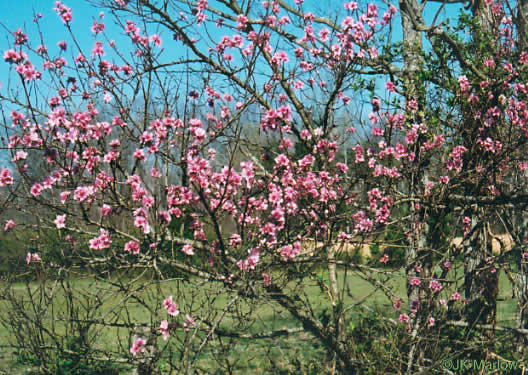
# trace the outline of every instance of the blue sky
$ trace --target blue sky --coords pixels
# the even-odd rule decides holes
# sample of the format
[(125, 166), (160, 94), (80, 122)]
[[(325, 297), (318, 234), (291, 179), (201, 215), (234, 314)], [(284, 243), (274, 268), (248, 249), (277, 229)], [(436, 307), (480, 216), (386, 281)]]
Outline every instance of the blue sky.
[[(0, 55), (12, 46), (13, 38), (7, 31), (13, 31), (20, 27), (28, 34), (33, 48), (40, 44), (37, 26), (33, 21), (35, 14), (41, 13), (42, 17), (39, 21), (43, 38), (51, 56), (59, 56), (60, 50), (56, 43), (61, 40), (66, 40), (71, 47), (70, 38), (64, 25), (54, 10), (56, 0), (2, 0), (0, 4)], [(96, 8), (85, 0), (64, 0), (65, 5), (73, 9), (73, 19), (71, 26), (78, 41), (85, 52), (90, 50), (94, 42), (94, 36), (90, 29), (94, 20), (99, 19), (99, 14), (101, 10)], [(123, 36), (123, 29), (115, 25), (112, 15), (108, 14), (104, 21), (107, 35), (116, 40), (119, 45), (131, 46), (129, 43), (118, 43), (127, 38)], [(163, 38), (164, 56), (174, 57), (183, 51), (175, 43), (170, 36), (164, 33)], [(0, 58), (0, 82), (2, 86), (0, 93), (6, 94), (6, 89), (11, 67)], [(448, 17), (452, 18), (451, 25), (455, 24), (459, 6), (448, 5), (440, 14), (438, 20), (442, 21)], [(334, 9), (344, 2), (340, 0), (314, 0), (313, 4), (317, 4), (318, 9), (332, 8)], [(436, 3), (429, 3), (424, 14), (426, 21), (431, 21), (440, 5)], [(401, 29), (399, 15), (394, 21), (394, 33), (393, 42), (401, 39)], [(67, 52), (62, 54), (71, 64), (76, 53), (70, 47)], [(12, 88), (18, 86), (18, 78), (15, 74)], [(380, 91), (383, 92), (384, 82), (379, 82)], [(309, 9), (309, 0), (305, 4), (305, 10)], [(210, 5), (214, 4), (216, 0), (210, 0)], [(386, 5), (382, 5), (382, 9), (386, 9)], [(131, 51), (120, 51), (126, 53)]]
[[(17, 1), (5, 0), (0, 2), (0, 24), (4, 27), (0, 28), (0, 49), (2, 53), (7, 49), (12, 39), (8, 34), (6, 28), (11, 31), (16, 30), (19, 26), (29, 35), (31, 40), (38, 36), (36, 25), (32, 22), (34, 15), (40, 12), (43, 16), (40, 23), (44, 38), (50, 48), (55, 47), (58, 40), (64, 39), (68, 40), (64, 26), (59, 18), (53, 10), (55, 6), (55, 0), (23, 0)], [(73, 9), (73, 19), (72, 26), (81, 45), (90, 48), (93, 43), (93, 36), (89, 29), (94, 19), (98, 19), (100, 10), (84, 0), (66, 0), (65, 4)], [(429, 3), (424, 14), (427, 21), (431, 21), (440, 5), (436, 3)], [(448, 4), (440, 16), (439, 21), (448, 17), (455, 18), (458, 8)], [(122, 30), (118, 30), (108, 16), (105, 23), (108, 31), (115, 31), (112, 36), (122, 34)], [(339, 3), (345, 1), (325, 0), (317, 0), (317, 7), (321, 9), (321, 2), (326, 1), (330, 7), (335, 7)], [(6, 64), (0, 64), (0, 81), (5, 81), (4, 77), (7, 72)], [(399, 17), (394, 24), (396, 34), (400, 33)], [(309, 9), (309, 1), (305, 2), (305, 9)], [(214, 4), (215, 0), (210, 0), (210, 4)]]
[[(54, 10), (56, 0), (22, 0), (20, 1), (0, 1), (0, 54), (12, 46), (13, 38), (8, 32), (20, 28), (28, 34), (32, 46), (36, 47), (40, 38), (37, 26), (33, 21), (35, 14), (43, 14), (39, 22), (43, 38), (52, 56), (58, 56), (59, 52), (57, 41), (65, 40), (71, 45), (70, 39), (64, 24)], [(100, 10), (83, 0), (71, 0), (63, 2), (73, 10), (73, 19), (71, 26), (80, 45), (89, 51), (94, 42), (94, 37), (90, 30), (93, 21), (99, 18)], [(9, 65), (2, 60), (0, 64), (0, 81), (4, 87), (9, 73)], [(109, 14), (105, 21), (107, 31), (115, 31), (118, 35), (122, 33), (113, 23)], [(67, 51), (63, 56), (71, 63), (71, 52)]]
[[(9, 30), (15, 30), (20, 26), (29, 33), (35, 35), (36, 28), (33, 22), (34, 14), (40, 13), (44, 16), (40, 21), (45, 36), (49, 41), (58, 40), (65, 34), (65, 30), (64, 26), (59, 18), (53, 10), (55, 4), (55, 0), (24, 0), (20, 1), (0, 1), (0, 23)], [(65, 3), (73, 9), (73, 25), (76, 30), (85, 30), (85, 33), (78, 33), (81, 37), (85, 34), (87, 42), (91, 37), (89, 30), (94, 18), (98, 16), (98, 11), (85, 1), (76, 0), (74, 1)], [(2, 51), (6, 49), (8, 45), (6, 39), (6, 31), (4, 27), (0, 32), (1, 37), (0, 44)]]
[[(27, 0), (13, 1), (5, 0), (0, 2), (0, 54), (10, 48), (13, 38), (7, 31), (13, 31), (20, 27), (29, 35), (31, 43), (35, 48), (38, 44), (39, 35), (36, 25), (33, 21), (34, 15), (40, 13), (42, 17), (39, 22), (44, 40), (51, 56), (58, 56), (60, 52), (56, 43), (61, 40), (66, 40), (71, 47), (71, 42), (64, 25), (54, 10), (56, 0)], [(99, 19), (101, 9), (97, 9), (86, 0), (64, 0), (65, 4), (73, 9), (73, 19), (71, 26), (79, 43), (85, 52), (90, 51), (95, 39), (90, 30), (92, 24), (95, 19)], [(115, 25), (111, 15), (108, 14), (104, 21), (107, 34), (118, 41), (123, 40), (123, 30)], [(439, 20), (444, 20), (447, 16), (452, 18), (451, 24), (456, 23), (456, 15), (458, 11), (458, 6), (448, 5), (439, 16)], [(0, 60), (0, 82), (5, 90), (10, 72), (10, 66)], [(440, 5), (436, 3), (429, 3), (425, 12), (426, 21), (431, 21)], [(334, 8), (345, 1), (327, 0), (317, 0), (312, 4), (317, 4), (318, 9), (326, 7), (322, 3), (327, 3), (329, 8)], [(393, 41), (397, 41), (401, 32), (399, 17), (394, 20), (394, 34)], [(167, 33), (163, 35), (163, 46), (167, 48), (174, 45)], [(67, 52), (61, 54), (71, 63), (76, 52), (69, 48)], [(182, 49), (176, 48), (171, 48), (163, 54), (166, 58), (170, 54), (173, 59), (175, 52)], [(306, 1), (304, 10), (309, 9), (310, 1)], [(129, 47), (130, 43), (118, 43)], [(215, 0), (210, 0), (210, 4), (214, 6)]]

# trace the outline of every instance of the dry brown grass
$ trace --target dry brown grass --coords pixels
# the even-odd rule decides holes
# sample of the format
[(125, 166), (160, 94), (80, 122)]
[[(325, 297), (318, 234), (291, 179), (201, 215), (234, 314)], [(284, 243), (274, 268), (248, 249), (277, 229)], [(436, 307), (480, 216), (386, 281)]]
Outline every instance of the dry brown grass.
[[(492, 253), (496, 255), (500, 255), (502, 253), (512, 250), (515, 245), (515, 242), (510, 234), (507, 233), (503, 234), (494, 234), (490, 233), (489, 235), (491, 240), (491, 245)], [(457, 248), (461, 248), (463, 245), (463, 237), (455, 237), (450, 241), (451, 246)]]
[[(331, 245), (336, 255), (345, 253), (349, 255), (359, 255), (363, 259), (367, 259), (371, 258), (371, 244), (363, 242), (354, 242), (350, 243), (344, 242), (340, 242)], [(325, 250), (326, 245), (323, 242), (310, 240), (306, 240), (302, 242), (303, 255), (311, 256)]]

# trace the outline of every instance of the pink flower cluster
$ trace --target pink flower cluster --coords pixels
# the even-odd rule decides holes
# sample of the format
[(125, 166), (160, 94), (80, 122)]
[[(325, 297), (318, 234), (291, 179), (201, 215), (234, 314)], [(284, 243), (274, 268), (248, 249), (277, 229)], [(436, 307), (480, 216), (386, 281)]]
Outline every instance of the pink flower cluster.
[(421, 280), (419, 279), (420, 278), (414, 277), (410, 279), (409, 284), (413, 287), (417, 287), (421, 285)]
[(164, 307), (167, 311), (168, 314), (175, 317), (176, 316), (180, 313), (178, 305), (174, 302), (172, 296), (168, 296), (163, 302)]
[(71, 9), (66, 6), (60, 1), (56, 1), (56, 6), (54, 9), (60, 17), (62, 21), (66, 24), (72, 21), (73, 17)]
[(463, 93), (467, 93), (468, 92), (470, 88), (470, 84), (468, 78), (464, 75), (462, 75), (458, 77), (458, 81), (460, 89)]
[(17, 225), (17, 223), (13, 220), (10, 219), (9, 221), (8, 219), (4, 227), (4, 231), (8, 231)]
[(362, 233), (371, 231), (371, 230), (373, 226), (373, 221), (366, 215), (364, 211), (360, 210), (353, 215), (353, 218), (356, 223), (354, 229), (355, 233)]
[(60, 229), (65, 228), (66, 215), (65, 214), (63, 215), (57, 215), (55, 220), (54, 223), (56, 225), (57, 229)]
[(11, 172), (9, 169), (5, 168), (0, 171), (0, 187), (6, 185), (12, 185), (13, 183), (13, 177), (11, 176)]
[(186, 254), (191, 256), (194, 255), (194, 250), (193, 246), (189, 244), (185, 244), (182, 248), (182, 252), (184, 252)]
[(195, 326), (196, 322), (194, 318), (188, 314), (186, 314), (184, 323), (183, 324), (184, 329), (188, 332), (189, 330)]
[(130, 349), (130, 353), (134, 356), (145, 353), (145, 346), (147, 342), (145, 339), (141, 338), (136, 338), (131, 348)]
[(284, 51), (279, 51), (274, 54), (271, 59), (271, 63), (274, 65), (279, 66), (289, 61), (289, 58), (286, 52)]
[(281, 254), (283, 260), (286, 261), (291, 260), (298, 256), (301, 252), (301, 244), (299, 241), (295, 241), (297, 242), (294, 242), (293, 246), (289, 245), (287, 245), (281, 248), (280, 254)]
[(26, 263), (29, 264), (32, 262), (41, 262), (41, 259), (38, 253), (32, 253), (28, 252), (26, 256)]
[(267, 111), (265, 116), (261, 121), (261, 130), (278, 130), (279, 126), (292, 120), (292, 111), (290, 105), (284, 105), (276, 109), (271, 109)]
[(441, 291), (442, 290), (442, 286), (441, 283), (436, 280), (431, 280), (429, 284), (429, 287), (432, 291), (437, 292)]
[(463, 146), (455, 146), (451, 152), (450, 157), (446, 163), (446, 168), (449, 170), (455, 169), (458, 172), (462, 171), (461, 170), (463, 165), (462, 158), (463, 153), (468, 150)]
[(20, 52), (13, 49), (12, 49), (5, 51), (3, 57), (4, 60), (9, 63), (13, 63), (17, 64), (21, 62), (27, 58), (27, 56), (24, 51), (20, 51)]
[(100, 235), (94, 238), (89, 241), (89, 247), (94, 250), (101, 250), (109, 248), (112, 243), (112, 240), (110, 236), (108, 231), (103, 229), (100, 229), (99, 234)]
[(240, 269), (240, 270), (248, 272), (248, 271), (253, 270), (254, 270), (260, 259), (260, 253), (256, 248), (252, 248), (254, 249), (249, 250), (249, 255), (246, 259), (238, 261), (237, 265)]
[(125, 252), (130, 252), (133, 254), (139, 254), (140, 250), (140, 244), (136, 241), (129, 241), (125, 244), (124, 249)]
[(170, 326), (168, 321), (166, 320), (162, 320), (159, 328), (161, 333), (164, 340), (167, 340), (170, 335)]

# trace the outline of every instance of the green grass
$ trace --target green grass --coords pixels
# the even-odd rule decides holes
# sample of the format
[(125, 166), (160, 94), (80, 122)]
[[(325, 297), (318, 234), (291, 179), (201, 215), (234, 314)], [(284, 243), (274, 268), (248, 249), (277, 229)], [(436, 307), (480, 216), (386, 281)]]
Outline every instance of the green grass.
[[(236, 339), (225, 358), (233, 362), (235, 369), (252, 373), (270, 371), (273, 362), (291, 371), (296, 370), (288, 359), (299, 357), (304, 358), (304, 365), (312, 363), (315, 369), (320, 359), (324, 357), (324, 350), (316, 345), (314, 339), (307, 333), (297, 333), (289, 336), (258, 340)], [(115, 323), (132, 322), (149, 323), (151, 318), (150, 312), (140, 304), (130, 303), (125, 311), (122, 307), (122, 301), (113, 297), (117, 288), (96, 280), (79, 278), (72, 281), (72, 288), (85, 306), (96, 294), (101, 302), (99, 316), (110, 317)], [(196, 308), (212, 298), (214, 309), (221, 310), (233, 295), (215, 294), (216, 290), (209, 290), (205, 285), (198, 287), (176, 282), (167, 282), (160, 285), (150, 285), (138, 291), (148, 303), (158, 307), (159, 316), (153, 317), (156, 324), (167, 316), (161, 305), (162, 299), (169, 295), (179, 295), (193, 300), (188, 305)], [(391, 302), (383, 292), (354, 273), (348, 273), (347, 284), (350, 295), (345, 298), (345, 305), (351, 305), (362, 301), (371, 308), (381, 309), (386, 312), (387, 317), (396, 319), (398, 313), (391, 308)], [(249, 334), (286, 328), (298, 327), (299, 323), (287, 312), (278, 312), (277, 307), (269, 304), (262, 304), (254, 307), (248, 319), (251, 323), (246, 330)], [(93, 334), (97, 333), (96, 338), (96, 347), (104, 352), (128, 352), (130, 331), (124, 328), (94, 326)], [(511, 292), (511, 285), (505, 275), (501, 274), (499, 280), (498, 325), (512, 326), (516, 307)], [(11, 331), (6, 325), (0, 325), (0, 369), (10, 369), (12, 374), (23, 373), (27, 367), (16, 363), (16, 355), (7, 346), (15, 341)], [(316, 315), (331, 307), (327, 293), (309, 279), (304, 279), (302, 285)], [(200, 354), (195, 364), (199, 367), (211, 369), (218, 365), (212, 359), (215, 352), (219, 351), (221, 346), (215, 342)], [(396, 272), (390, 279), (390, 283), (396, 295), (405, 295), (405, 279), (402, 272)], [(57, 290), (53, 308), (56, 312), (65, 312), (68, 304), (63, 292)], [(58, 335), (68, 335), (64, 323), (45, 320), (46, 324), (53, 328)], [(228, 315), (218, 327), (224, 330), (235, 329), (236, 320)], [(16, 295), (21, 297), (27, 294), (28, 290), (24, 284), (18, 283), (12, 286)], [(0, 316), (3, 320), (10, 307), (5, 300), (0, 300)], [(327, 273), (321, 270), (317, 275), (323, 282), (327, 281)], [(349, 310), (352, 321), (362, 308)], [(181, 329), (174, 339), (184, 340), (185, 332)], [(249, 313), (250, 307), (240, 306), (240, 313)], [(35, 293), (38, 283), (31, 283), (29, 291)], [(135, 283), (140, 287), (143, 280), (139, 279)], [(342, 281), (344, 274), (340, 272), (339, 276)], [(461, 276), (461, 270), (457, 270), (456, 274)]]

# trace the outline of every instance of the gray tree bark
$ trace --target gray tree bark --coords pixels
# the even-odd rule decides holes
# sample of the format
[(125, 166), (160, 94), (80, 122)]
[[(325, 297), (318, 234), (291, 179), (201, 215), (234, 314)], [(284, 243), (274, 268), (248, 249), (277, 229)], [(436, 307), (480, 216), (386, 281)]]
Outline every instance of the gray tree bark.
[[(470, 209), (472, 220), (472, 231), (478, 221), (480, 225), (466, 243), (467, 252), (465, 260), (465, 277), (464, 284), (465, 296), (468, 302), (465, 309), (466, 321), (473, 324), (494, 324), (496, 319), (496, 313), (498, 290), (498, 274), (486, 260), (493, 255), (491, 249), (491, 240), (489, 230), (490, 225), (489, 214), (484, 208), (474, 207)], [(494, 49), (498, 47), (496, 36), (493, 32), (494, 22), (489, 6), (482, 0), (472, 0), (471, 9), (478, 25), (472, 35), (476, 59), (484, 58), (483, 54), (493, 54)], [(464, 143), (468, 149), (472, 150), (474, 142), (473, 131), (465, 133)], [(474, 176), (477, 181), (471, 181), (467, 191), (478, 193), (478, 176)], [(471, 155), (468, 155), (467, 165), (473, 169)], [(474, 124), (473, 119), (466, 119), (468, 124)]]
[[(423, 67), (423, 60), (422, 56), (423, 48), (422, 35), (415, 25), (416, 21), (422, 22), (422, 9), (416, 0), (400, 0), (399, 5), (400, 9), (403, 35), (403, 53), (405, 70), (404, 77), (404, 91), (406, 106), (411, 99), (417, 100), (420, 110), (413, 114), (407, 113), (409, 123), (421, 123), (423, 119), (420, 113), (425, 103), (425, 89), (423, 83), (419, 81), (418, 76)], [(410, 211), (411, 215), (409, 228), (410, 236), (410, 243), (406, 250), (405, 260), (406, 264), (407, 288), (407, 293), (409, 301), (409, 307), (411, 311), (416, 311), (416, 315), (412, 318), (411, 322), (413, 343), (409, 352), (407, 364), (407, 374), (415, 373), (416, 364), (421, 356), (419, 352), (419, 331), (421, 327), (420, 311), (417, 311), (421, 305), (419, 288), (410, 286), (410, 280), (415, 277), (423, 277), (427, 272), (427, 265), (421, 264), (420, 260), (427, 248), (428, 226), (419, 209), (411, 202)], [(418, 166), (411, 175), (408, 187), (413, 198), (421, 194), (423, 185), (424, 176)], [(415, 151), (417, 167), (421, 162), (419, 147)], [(417, 269), (418, 265), (422, 269), (419, 273)]]

